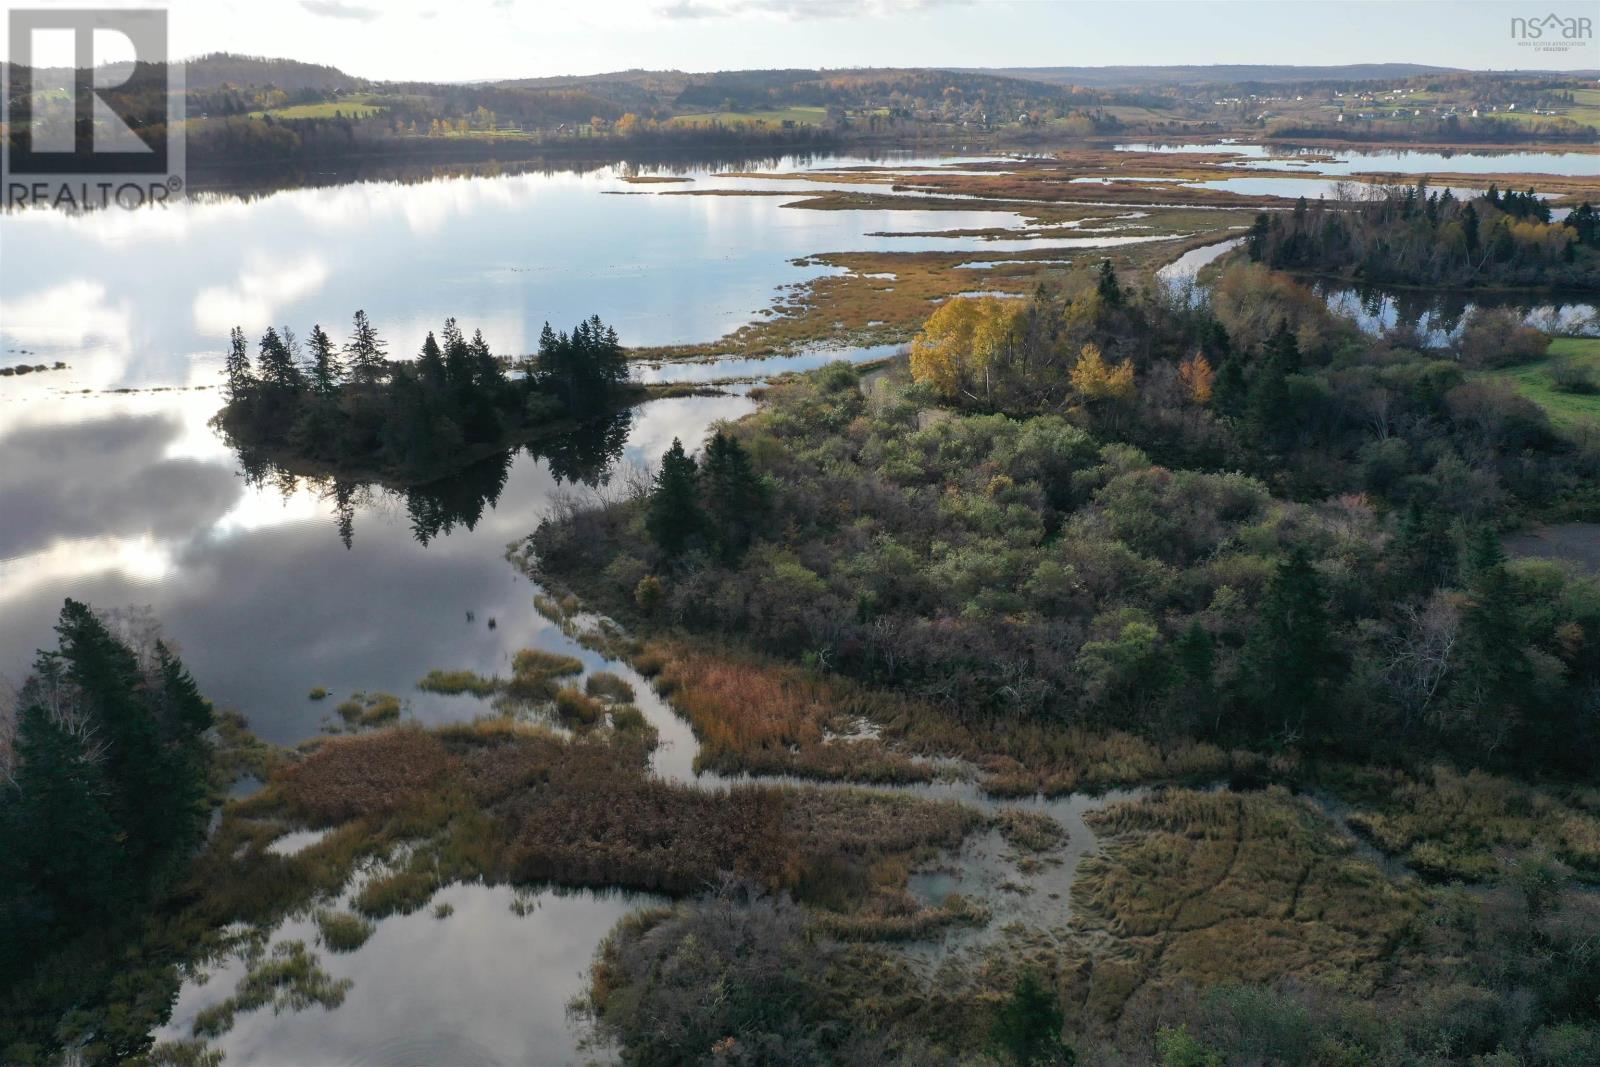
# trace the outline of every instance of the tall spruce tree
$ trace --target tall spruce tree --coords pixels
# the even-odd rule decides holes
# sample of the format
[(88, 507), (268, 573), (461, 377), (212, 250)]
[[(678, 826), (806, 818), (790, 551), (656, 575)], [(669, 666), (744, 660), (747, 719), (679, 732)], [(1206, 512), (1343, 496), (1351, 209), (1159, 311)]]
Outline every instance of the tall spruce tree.
[(755, 471), (738, 439), (719, 429), (708, 443), (701, 471), (701, 480), (704, 485), (711, 532), (724, 558), (736, 558), (748, 547), (755, 527), (765, 513), (768, 503), (766, 485)]
[(346, 349), (352, 380), (363, 385), (371, 385), (383, 381), (389, 372), (385, 344), (363, 309), (354, 312), (352, 334)]
[(1289, 740), (1318, 727), (1335, 664), (1324, 592), (1318, 575), (1305, 549), (1298, 545), (1278, 564), (1245, 647), (1245, 659), (1249, 670), (1251, 694), (1261, 727)]
[(235, 326), (230, 333), (230, 348), (225, 360), (225, 371), (227, 398), (229, 403), (238, 402), (248, 397), (255, 384), (245, 335), (241, 327)]
[(694, 458), (686, 453), (680, 440), (676, 438), (663, 456), (660, 469), (655, 478), (646, 516), (647, 529), (661, 552), (669, 558), (681, 555), (704, 529), (705, 521), (698, 500), (697, 466)]
[(313, 326), (308, 341), (310, 360), (308, 375), (312, 390), (322, 397), (332, 396), (343, 381), (344, 368), (329, 335), (318, 324)]

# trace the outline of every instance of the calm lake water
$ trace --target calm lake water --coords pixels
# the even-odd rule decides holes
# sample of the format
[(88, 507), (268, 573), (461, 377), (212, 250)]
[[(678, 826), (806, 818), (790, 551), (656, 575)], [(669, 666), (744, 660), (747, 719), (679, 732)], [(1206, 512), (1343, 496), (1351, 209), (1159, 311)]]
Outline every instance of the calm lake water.
[(1240, 157), (1234, 165), (1254, 170), (1298, 171), (1327, 175), (1345, 175), (1364, 172), (1489, 174), (1494, 173), (1523, 173), (1531, 175), (1600, 176), (1600, 153), (1565, 151), (1429, 151), (1375, 148), (1361, 149), (1250, 144), (1222, 141), (1209, 143), (1169, 144), (1132, 143), (1115, 146), (1120, 151), (1183, 154), (1228, 154)]

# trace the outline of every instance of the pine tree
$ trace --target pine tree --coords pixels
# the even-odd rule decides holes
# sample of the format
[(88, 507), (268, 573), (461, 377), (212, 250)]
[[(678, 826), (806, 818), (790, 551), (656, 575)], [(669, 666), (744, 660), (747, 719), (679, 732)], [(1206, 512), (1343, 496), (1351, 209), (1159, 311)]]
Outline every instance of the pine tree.
[(446, 379), (454, 390), (470, 390), (473, 378), (470, 354), (467, 343), (454, 317), (446, 318), (441, 332), (439, 346), (443, 353)]
[(344, 369), (331, 339), (319, 325), (314, 325), (309, 336), (310, 364), (308, 375), (312, 388), (319, 396), (334, 396), (343, 379)]
[(506, 383), (505, 373), (498, 359), (494, 356), (480, 330), (475, 330), (468, 347), (478, 388), (487, 391), (490, 395), (497, 396)]
[(767, 510), (768, 498), (766, 485), (755, 471), (738, 439), (719, 429), (708, 443), (700, 474), (706, 490), (707, 510), (713, 534), (724, 557), (734, 559), (748, 547), (753, 529)]
[(661, 467), (655, 479), (646, 517), (646, 526), (657, 546), (668, 557), (680, 556), (691, 542), (704, 529), (704, 518), (698, 502), (695, 460), (685, 452), (680, 440), (676, 438), (663, 457)]
[(446, 369), (441, 350), (432, 331), (429, 331), (419, 353), (417, 364), (417, 371), (423, 384), (431, 389), (442, 390), (445, 386), (447, 379)]
[(363, 310), (357, 310), (353, 317), (353, 332), (346, 348), (352, 380), (362, 385), (370, 385), (382, 382), (389, 372), (385, 344)]
[(1266, 251), (1269, 232), (1269, 218), (1265, 213), (1261, 213), (1256, 216), (1246, 239), (1249, 259), (1253, 262), (1261, 262)]
[(1288, 378), (1300, 370), (1300, 355), (1296, 339), (1284, 320), (1280, 320), (1274, 333), (1267, 343), (1249, 390), (1247, 416), (1252, 434), (1262, 443), (1279, 443), (1294, 427), (1295, 414), (1290, 400)]
[(1197, 620), (1180, 636), (1175, 644), (1175, 658), (1187, 682), (1203, 691), (1209, 689), (1213, 681), (1215, 656), (1215, 641), (1209, 632)]
[(1010, 996), (999, 1005), (991, 1031), (991, 1042), (999, 1059), (1016, 1067), (1069, 1067), (1076, 1062), (1074, 1051), (1062, 1041), (1064, 1016), (1057, 993), (1044, 982), (1033, 969), (1029, 968), (1023, 972)]
[(1099, 270), (1097, 282), (1097, 292), (1104, 305), (1108, 307), (1120, 307), (1123, 302), (1123, 294), (1110, 260), (1102, 260)]
[(1295, 737), (1319, 720), (1333, 666), (1329, 621), (1320, 580), (1304, 548), (1297, 545), (1279, 564), (1267, 591), (1244, 650), (1262, 726), (1279, 729), (1287, 737)]
[(269, 326), (259, 342), (258, 353), (258, 364), (261, 385), (280, 397), (288, 397), (298, 393), (303, 384), (299, 368), (296, 364), (289, 343), (274, 328)]
[(1430, 592), (1449, 582), (1454, 568), (1455, 547), (1445, 514), (1437, 509), (1424, 509), (1413, 502), (1402, 518), (1394, 550), (1396, 565), (1408, 586), (1422, 592)]
[(240, 327), (236, 326), (231, 330), (229, 354), (225, 358), (225, 370), (227, 397), (229, 403), (234, 403), (246, 398), (255, 385), (245, 334)]
[(45, 927), (80, 928), (113, 912), (127, 900), (129, 885), (122, 876), (125, 858), (120, 831), (106, 804), (109, 786), (100, 767), (87, 755), (82, 732), (69, 729), (40, 703), (30, 703), (19, 714), (16, 742), (18, 763), (14, 791), (6, 806), (15, 806), (5, 821), (4, 851), (19, 864), (31, 890), (28, 895), (42, 911)]

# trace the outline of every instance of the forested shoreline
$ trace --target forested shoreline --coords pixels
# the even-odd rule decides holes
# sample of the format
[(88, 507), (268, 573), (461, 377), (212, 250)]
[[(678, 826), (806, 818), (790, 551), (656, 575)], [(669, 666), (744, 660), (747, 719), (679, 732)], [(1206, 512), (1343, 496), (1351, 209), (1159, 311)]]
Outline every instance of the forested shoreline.
[(1378, 188), (1330, 202), (1298, 200), (1291, 213), (1258, 214), (1245, 243), (1250, 259), (1278, 269), (1315, 272), (1348, 277), (1368, 283), (1442, 287), (1525, 287), (1591, 291), (1600, 284), (1600, 214), (1587, 202), (1573, 208), (1563, 220), (1553, 222), (1551, 207), (1533, 190), (1501, 192), (1492, 184), (1480, 197), (1458, 198), (1450, 189), (1430, 190), (1425, 179), (1407, 188)]
[(560, 334), (544, 325), (536, 354), (516, 362), (494, 355), (479, 330), (469, 340), (453, 318), (446, 320), (437, 338), (429, 331), (414, 361), (390, 360), (386, 342), (364, 312), (356, 311), (349, 341), (339, 348), (320, 325), (313, 326), (303, 346), (290, 328), (268, 327), (259, 340), (254, 361), (242, 329), (233, 329), (224, 368), (226, 405), (213, 422), (253, 466), (264, 461), (302, 474), (329, 474), (417, 486), (524, 442), (609, 417), (648, 394), (633, 384), (616, 333), (595, 316)]

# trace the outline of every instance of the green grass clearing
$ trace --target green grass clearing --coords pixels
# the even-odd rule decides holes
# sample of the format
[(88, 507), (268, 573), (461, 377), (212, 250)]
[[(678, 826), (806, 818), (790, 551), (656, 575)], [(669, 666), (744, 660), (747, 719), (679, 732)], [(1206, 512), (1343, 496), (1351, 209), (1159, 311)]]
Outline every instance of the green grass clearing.
[(251, 113), (250, 117), (259, 118), (268, 115), (276, 119), (288, 120), (305, 119), (327, 119), (341, 115), (348, 118), (364, 118), (386, 109), (382, 106), (357, 101), (341, 100), (289, 106)]
[(676, 116), (670, 122), (675, 125), (702, 126), (718, 123), (725, 126), (741, 124), (761, 124), (780, 126), (785, 122), (791, 122), (797, 125), (819, 125), (826, 119), (826, 108), (798, 106), (781, 109), (740, 112), (720, 112), (682, 115)]
[(1512, 383), (1518, 393), (1542, 407), (1557, 428), (1570, 431), (1586, 425), (1600, 425), (1600, 393), (1582, 394), (1563, 391), (1557, 388), (1551, 373), (1556, 361), (1569, 359), (1591, 368), (1600, 379), (1600, 338), (1556, 338), (1552, 343), (1545, 359), (1485, 373), (1487, 377), (1501, 378)]

